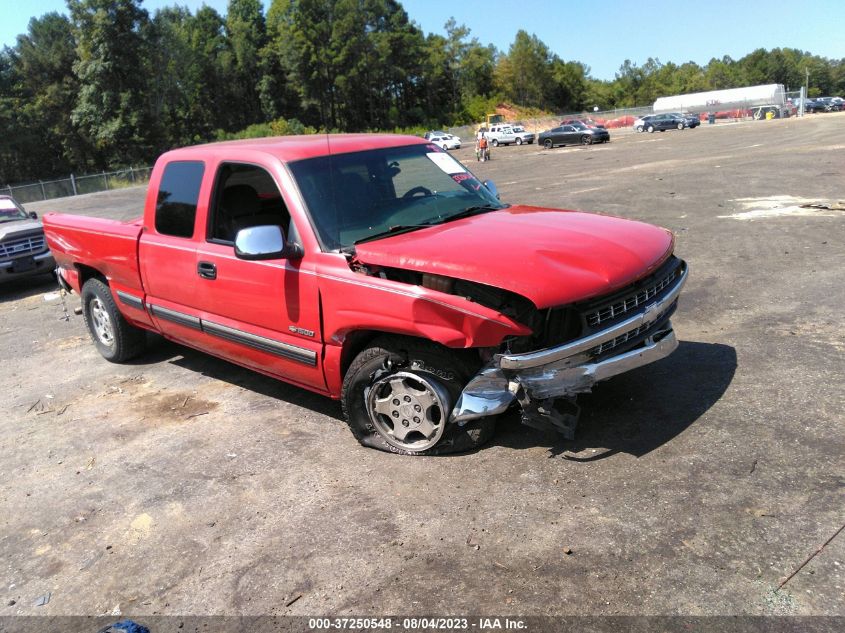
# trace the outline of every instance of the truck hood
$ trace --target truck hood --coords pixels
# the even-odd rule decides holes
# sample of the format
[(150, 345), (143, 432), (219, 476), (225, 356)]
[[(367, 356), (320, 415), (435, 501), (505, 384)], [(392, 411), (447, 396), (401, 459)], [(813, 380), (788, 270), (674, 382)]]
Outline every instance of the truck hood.
[(36, 230), (41, 231), (42, 227), (41, 222), (37, 220), (27, 219), (23, 219), (0, 223), (0, 241), (16, 233), (22, 233)]
[(589, 213), (523, 206), (512, 207), (358, 245), (355, 256), (361, 263), (446, 276), (502, 288), (527, 298), (540, 308), (563, 305), (606, 294), (634, 282), (661, 264), (672, 252), (674, 238), (668, 230), (631, 220)]

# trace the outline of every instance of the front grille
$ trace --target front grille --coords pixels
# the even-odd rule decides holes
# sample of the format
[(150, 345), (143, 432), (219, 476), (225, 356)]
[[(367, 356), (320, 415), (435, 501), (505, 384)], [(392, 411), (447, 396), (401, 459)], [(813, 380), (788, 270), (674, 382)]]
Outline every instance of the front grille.
[[(635, 287), (628, 293), (614, 299), (611, 303), (606, 303), (584, 313), (588, 326), (592, 328), (613, 320), (628, 313), (645, 304), (671, 285), (681, 273), (683, 269), (681, 265), (676, 265), (667, 273), (664, 269)], [(677, 264), (681, 264), (680, 260), (674, 259)]]
[(13, 239), (0, 243), (0, 258), (10, 258), (44, 251), (46, 247), (44, 234), (40, 234), (23, 238)]
[(643, 324), (635, 328), (601, 344), (589, 350), (587, 354), (594, 357), (598, 357), (627, 343), (631, 343), (631, 346), (636, 346), (635, 339), (639, 338), (644, 339), (652, 336), (662, 328), (675, 309), (676, 304), (666, 311), (656, 323)]
[(589, 350), (588, 354), (594, 356), (600, 355), (632, 339), (648, 329), (652, 324), (642, 325), (611, 340), (605, 342)]

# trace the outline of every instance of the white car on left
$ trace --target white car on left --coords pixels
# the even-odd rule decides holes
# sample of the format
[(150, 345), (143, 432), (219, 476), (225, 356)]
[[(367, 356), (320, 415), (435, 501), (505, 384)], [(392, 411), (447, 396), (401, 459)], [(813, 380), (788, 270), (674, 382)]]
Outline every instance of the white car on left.
[(461, 145), (461, 140), (459, 137), (449, 134), (433, 134), (427, 139), (432, 143), (439, 146), (445, 150), (460, 149)]

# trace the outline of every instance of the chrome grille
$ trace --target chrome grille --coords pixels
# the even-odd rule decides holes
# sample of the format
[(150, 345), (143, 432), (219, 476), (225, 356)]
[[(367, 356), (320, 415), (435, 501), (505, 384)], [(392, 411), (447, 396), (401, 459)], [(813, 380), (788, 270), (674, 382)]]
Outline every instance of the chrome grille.
[(5, 258), (10, 258), (44, 251), (46, 247), (45, 238), (43, 234), (23, 238), (13, 239), (0, 243), (0, 257)]
[(587, 354), (598, 356), (632, 339), (648, 329), (652, 324), (644, 324), (619, 336), (605, 342), (591, 349)]
[(680, 268), (676, 268), (668, 274), (646, 286), (638, 289), (630, 295), (623, 297), (611, 304), (585, 314), (589, 327), (594, 327), (627, 313), (644, 304), (670, 285), (675, 280)]
[(649, 336), (653, 336), (665, 328), (665, 324), (657, 328), (653, 322), (648, 324), (644, 324), (621, 335), (611, 340), (605, 342), (589, 350), (587, 353), (592, 356), (599, 356), (641, 335), (645, 335), (648, 331), (653, 330)]

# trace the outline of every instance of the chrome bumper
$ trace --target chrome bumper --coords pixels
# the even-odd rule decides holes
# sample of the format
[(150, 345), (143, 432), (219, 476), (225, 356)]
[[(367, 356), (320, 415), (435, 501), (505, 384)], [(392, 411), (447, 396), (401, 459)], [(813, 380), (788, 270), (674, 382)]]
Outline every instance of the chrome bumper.
[(600, 361), (592, 361), (589, 352), (600, 345), (639, 328), (648, 328), (665, 316), (675, 304), (687, 278), (688, 269), (685, 269), (670, 291), (661, 299), (649, 305), (630, 318), (599, 332), (563, 345), (525, 354), (499, 354), (466, 385), (451, 412), (450, 421), (462, 424), (473, 419), (503, 413), (518, 397), (522, 403), (570, 397), (589, 391), (598, 382), (666, 357), (678, 347), (678, 341), (668, 320), (635, 348)]
[(658, 340), (649, 337), (645, 344), (630, 351), (599, 362), (570, 366), (555, 363), (525, 372), (517, 372), (513, 379), (509, 379), (503, 370), (494, 366), (488, 366), (476, 375), (464, 389), (450, 415), (450, 421), (462, 424), (473, 419), (503, 413), (517, 398), (520, 388), (528, 392), (532, 398), (540, 400), (573, 396), (579, 393), (587, 392), (598, 382), (666, 357), (678, 347), (678, 341), (668, 322), (667, 329), (657, 332), (663, 337)]
[(614, 326), (591, 335), (561, 346), (524, 354), (499, 354), (494, 359), (501, 368), (517, 370), (541, 366), (580, 354), (611, 340), (622, 334), (657, 321), (676, 301), (687, 279), (689, 268), (685, 268), (681, 276), (666, 296), (659, 301), (645, 307), (642, 311), (628, 319)]

